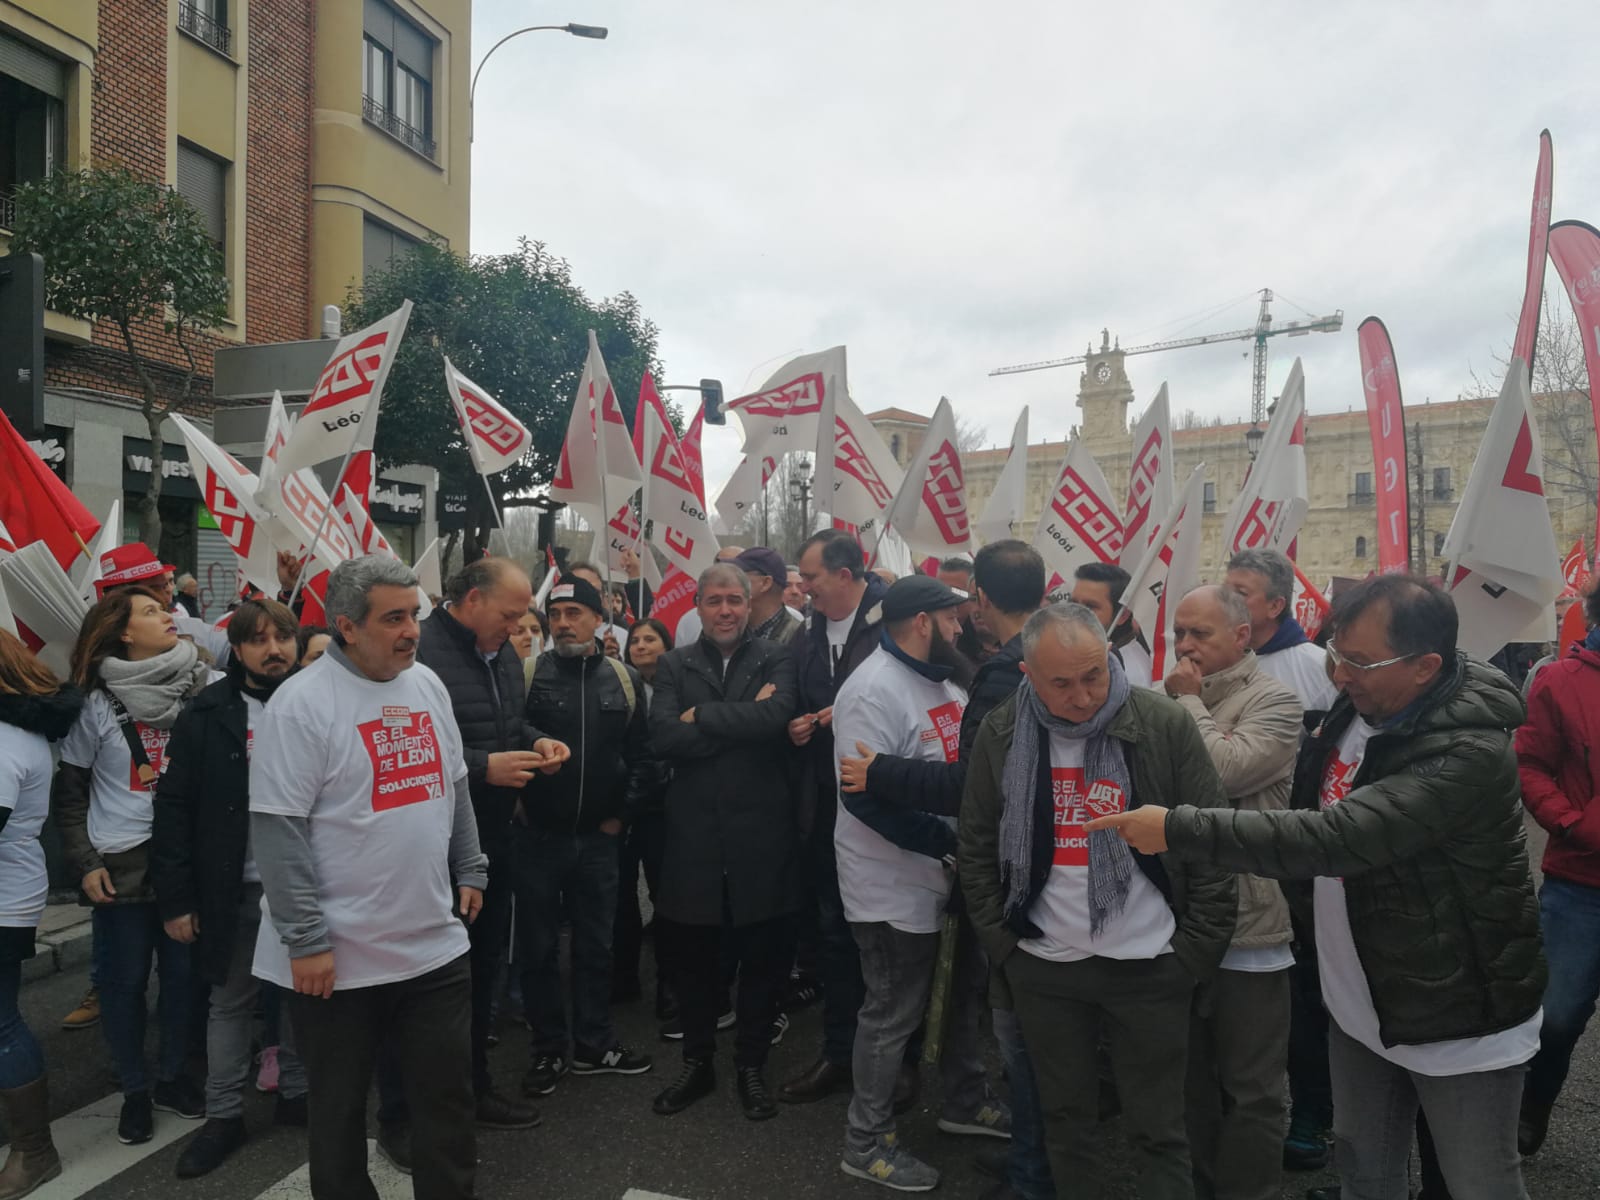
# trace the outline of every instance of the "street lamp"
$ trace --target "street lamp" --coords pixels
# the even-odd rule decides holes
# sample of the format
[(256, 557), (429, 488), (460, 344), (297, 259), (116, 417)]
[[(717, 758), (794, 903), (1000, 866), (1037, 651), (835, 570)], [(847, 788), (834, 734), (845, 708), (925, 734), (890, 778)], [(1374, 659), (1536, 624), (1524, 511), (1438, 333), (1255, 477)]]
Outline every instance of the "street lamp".
[(469, 141), (475, 140), (473, 113), (476, 84), (483, 68), (493, 53), (508, 41), (523, 34), (538, 31), (560, 31), (582, 38), (600, 40), (608, 37), (607, 27), (570, 23), (565, 25), (542, 25), (522, 28), (507, 35), (494, 44), (480, 61), (473, 74), (469, 90)]
[(809, 459), (800, 456), (795, 462), (789, 482), (791, 499), (799, 504), (801, 513), (801, 523), (802, 537), (809, 535), (808, 507), (812, 491), (812, 465)]
[(1265, 431), (1261, 429), (1258, 423), (1253, 422), (1251, 426), (1244, 434), (1250, 460), (1255, 462), (1265, 436)]

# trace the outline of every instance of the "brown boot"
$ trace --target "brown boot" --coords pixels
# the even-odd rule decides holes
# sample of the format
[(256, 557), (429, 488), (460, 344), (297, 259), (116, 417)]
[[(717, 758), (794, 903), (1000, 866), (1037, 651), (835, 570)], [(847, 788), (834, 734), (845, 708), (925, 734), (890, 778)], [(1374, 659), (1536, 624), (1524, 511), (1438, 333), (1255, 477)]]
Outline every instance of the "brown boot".
[(18, 1200), (61, 1174), (61, 1163), (50, 1134), (46, 1076), (20, 1088), (0, 1091), (0, 1114), (11, 1138), (9, 1155), (0, 1174), (0, 1200)]

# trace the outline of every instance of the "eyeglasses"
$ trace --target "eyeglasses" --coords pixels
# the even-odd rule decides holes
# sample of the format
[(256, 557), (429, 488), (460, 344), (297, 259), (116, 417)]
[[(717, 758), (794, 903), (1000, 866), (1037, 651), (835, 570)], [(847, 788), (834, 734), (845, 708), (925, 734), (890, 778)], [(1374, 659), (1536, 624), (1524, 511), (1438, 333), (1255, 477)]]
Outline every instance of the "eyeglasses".
[(1341, 655), (1330, 642), (1326, 647), (1327, 656), (1336, 670), (1342, 667), (1365, 674), (1418, 656), (1414, 654), (1401, 655), (1369, 664), (1355, 663)]

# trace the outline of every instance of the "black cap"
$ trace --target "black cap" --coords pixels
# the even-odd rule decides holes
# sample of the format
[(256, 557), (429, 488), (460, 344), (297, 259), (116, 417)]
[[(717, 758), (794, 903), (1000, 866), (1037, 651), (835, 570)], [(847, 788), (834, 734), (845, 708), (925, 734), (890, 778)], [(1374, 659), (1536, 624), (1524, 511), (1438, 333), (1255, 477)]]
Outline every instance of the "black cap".
[(589, 607), (603, 618), (607, 615), (599, 592), (593, 585), (583, 578), (575, 575), (561, 578), (553, 587), (546, 600), (546, 606), (558, 602), (573, 602)]
[(747, 574), (754, 572), (769, 576), (780, 590), (787, 585), (787, 567), (783, 558), (774, 549), (758, 546), (745, 549), (733, 560), (733, 564)]
[(959, 605), (968, 598), (966, 593), (950, 587), (933, 577), (920, 574), (914, 574), (897, 579), (889, 588), (882, 602), (883, 620), (896, 621), (912, 617), (921, 612), (931, 612)]

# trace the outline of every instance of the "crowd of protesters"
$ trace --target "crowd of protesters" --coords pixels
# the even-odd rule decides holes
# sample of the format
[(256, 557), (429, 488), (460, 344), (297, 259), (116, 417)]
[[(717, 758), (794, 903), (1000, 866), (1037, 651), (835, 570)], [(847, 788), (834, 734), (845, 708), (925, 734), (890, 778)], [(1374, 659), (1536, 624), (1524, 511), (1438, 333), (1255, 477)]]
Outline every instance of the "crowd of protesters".
[[(43, 1055), (18, 1010), (19, 981), (49, 890), (40, 830), (52, 818), (93, 923), (93, 989), (65, 1025), (102, 1029), (123, 1098), (117, 1138), (147, 1143), (158, 1119), (204, 1120), (176, 1162), (179, 1177), (208, 1175), (246, 1142), (246, 1083), (276, 1091), (274, 1122), (306, 1129), (312, 1194), (322, 1200), (373, 1195), (366, 1159), (368, 1091), (378, 1087), (377, 1147), (429, 1199), (473, 1196), (479, 1130), (528, 1130), (571, 1076), (650, 1073), (652, 1057), (618, 1038), (613, 1007), (641, 998), (652, 944), (654, 1015), (682, 1062), (652, 1099), (665, 1118), (715, 1095), (718, 1033), (730, 1029), (735, 1100), (747, 1119), (845, 1094), (840, 1172), (897, 1191), (931, 1191), (941, 1174), (896, 1128), (937, 1062), (939, 1131), (975, 1140), (991, 1197), (1093, 1196), (1109, 1181), (1097, 1125), (1119, 1117), (1140, 1197), (1271, 1200), (1290, 1171), (1335, 1166), (1343, 1200), (1406, 1198), (1412, 1145), (1420, 1149), (1426, 1200), (1517, 1200), (1600, 989), (1600, 829), (1590, 748), (1600, 742), (1600, 596), (1587, 596), (1588, 640), (1542, 666), (1525, 699), (1500, 670), (1458, 652), (1454, 604), (1432, 584), (1398, 575), (1369, 579), (1337, 597), (1317, 644), (1293, 620), (1293, 566), (1277, 552), (1243, 551), (1175, 603), (1171, 669), (1154, 679), (1148, 640), (1122, 606), (1126, 572), (1090, 564), (1049, 597), (1040, 555), (1014, 540), (900, 579), (870, 569), (852, 535), (828, 530), (806, 540), (792, 566), (769, 547), (728, 548), (700, 576), (693, 610), (674, 628), (649, 617), (649, 590), (571, 561), (536, 602), (528, 572), (505, 558), (469, 563), (432, 599), (396, 559), (356, 558), (331, 572), (321, 626), (301, 625), (288, 594), (238, 603), (221, 631), (198, 637), (194, 589), (137, 543), (114, 550), (62, 680), (0, 631), (0, 1117), (10, 1138), (0, 1200), (16, 1200), (58, 1175)], [(815, 1059), (792, 1079), (768, 1080), (766, 1063), (795, 1009), (821, 1002)], [(530, 1056), (516, 1080), (495, 1080), (490, 1054), (507, 1011), (530, 1029)], [(1522, 823), (1525, 810), (1551, 835), (1536, 896)], [(154, 1061), (145, 1056), (150, 968), (159, 972)], [(1004, 1077), (990, 1077), (984, 1039), (992, 1033)], [(203, 1044), (204, 1084), (186, 1065)]]

